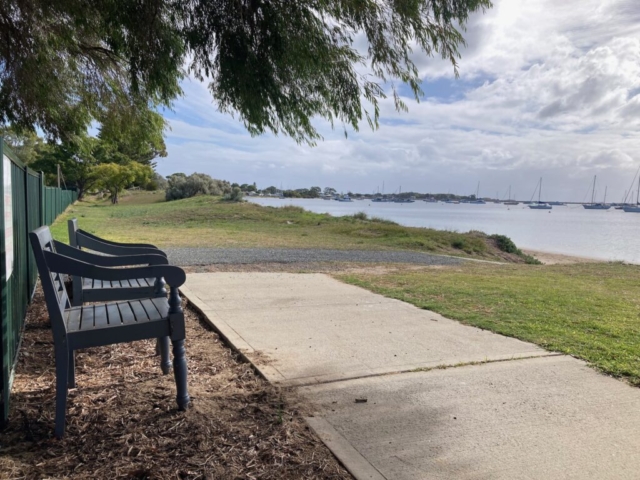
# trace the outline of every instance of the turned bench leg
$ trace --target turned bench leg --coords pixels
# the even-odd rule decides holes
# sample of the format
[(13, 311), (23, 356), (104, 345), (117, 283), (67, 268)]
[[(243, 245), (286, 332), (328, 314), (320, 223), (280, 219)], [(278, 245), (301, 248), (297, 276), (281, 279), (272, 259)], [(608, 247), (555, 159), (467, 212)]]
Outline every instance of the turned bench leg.
[(177, 403), (180, 410), (187, 410), (190, 400), (187, 385), (187, 371), (186, 354), (184, 346), (184, 339), (182, 340), (173, 340), (173, 366), (177, 392)]

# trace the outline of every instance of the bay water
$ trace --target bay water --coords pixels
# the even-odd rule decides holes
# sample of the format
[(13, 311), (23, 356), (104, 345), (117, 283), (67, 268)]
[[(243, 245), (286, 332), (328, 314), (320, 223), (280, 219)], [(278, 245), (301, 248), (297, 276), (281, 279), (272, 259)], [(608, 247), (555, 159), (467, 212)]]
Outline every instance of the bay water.
[(508, 206), (501, 204), (452, 204), (417, 201), (413, 203), (381, 203), (368, 200), (354, 200), (350, 202), (341, 202), (318, 199), (286, 199), (250, 197), (250, 201), (267, 206), (297, 205), (315, 213), (328, 213), (335, 216), (350, 215), (360, 212), (394, 221), (405, 226), (422, 227), (463, 232), (478, 230), (490, 234), (502, 234), (511, 238), (518, 247), (547, 252), (640, 264), (640, 213), (628, 213), (612, 208), (608, 210), (586, 210), (580, 205), (553, 206), (553, 210), (532, 210), (526, 205)]

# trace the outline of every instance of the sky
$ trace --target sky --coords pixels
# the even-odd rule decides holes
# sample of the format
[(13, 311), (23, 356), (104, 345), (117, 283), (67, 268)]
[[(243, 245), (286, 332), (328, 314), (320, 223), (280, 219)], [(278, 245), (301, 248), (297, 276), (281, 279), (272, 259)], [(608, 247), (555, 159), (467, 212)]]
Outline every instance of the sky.
[(399, 88), (410, 111), (398, 113), (391, 98), (381, 101), (380, 129), (373, 131), (364, 123), (358, 133), (348, 129), (347, 139), (340, 125), (334, 131), (322, 119), (314, 123), (325, 139), (313, 147), (299, 144), (287, 136), (268, 134), (251, 138), (237, 118), (219, 112), (205, 84), (187, 79), (182, 85), (185, 93), (165, 115), (171, 127), (166, 134), (168, 157), (157, 160), (159, 174), (200, 172), (241, 184), (256, 182), (260, 189), (273, 185), (287, 189), (331, 186), (339, 191), (368, 193), (384, 189), (386, 194), (396, 191), (471, 194), (479, 187), (481, 196), (505, 198), (510, 185), (513, 198), (530, 200), (539, 179), (543, 178), (542, 200), (590, 201), (593, 177), (597, 175), (596, 196), (601, 199), (607, 187), (609, 201), (621, 201), (640, 166), (640, 6), (637, 0), (495, 0), (493, 9), (471, 16), (464, 35), (468, 45), (462, 49), (457, 80), (450, 62), (417, 54), (413, 58), (419, 68), (424, 96), (418, 104), (406, 88)]

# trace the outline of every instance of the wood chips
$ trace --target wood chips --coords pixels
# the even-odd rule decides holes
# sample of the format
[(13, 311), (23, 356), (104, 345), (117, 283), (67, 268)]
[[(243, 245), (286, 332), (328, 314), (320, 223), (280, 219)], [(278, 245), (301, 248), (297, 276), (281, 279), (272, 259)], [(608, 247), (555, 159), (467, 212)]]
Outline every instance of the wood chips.
[(28, 314), (24, 338), (12, 392), (10, 421), (0, 437), (0, 479), (78, 478), (83, 479), (125, 478), (146, 479), (182, 478), (224, 479), (290, 479), (351, 478), (303, 421), (304, 405), (298, 402), (293, 392), (274, 387), (255, 375), (250, 366), (241, 362), (191, 310), (186, 309), (189, 384), (192, 406), (188, 412), (178, 412), (175, 401), (175, 386), (172, 375), (162, 376), (153, 340), (84, 350), (77, 353), (76, 368), (77, 388), (69, 392), (66, 435), (61, 441), (53, 438), (55, 383), (55, 375), (52, 336), (42, 293), (38, 291)]

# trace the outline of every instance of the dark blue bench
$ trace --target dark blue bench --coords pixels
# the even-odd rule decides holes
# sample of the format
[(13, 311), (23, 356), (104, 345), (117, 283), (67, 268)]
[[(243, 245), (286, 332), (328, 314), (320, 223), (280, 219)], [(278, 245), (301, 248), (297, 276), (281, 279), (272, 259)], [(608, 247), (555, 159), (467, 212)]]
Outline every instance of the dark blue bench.
[[(77, 307), (86, 302), (99, 302), (156, 297), (166, 297), (166, 291), (163, 278), (139, 278), (116, 281), (106, 281), (76, 276), (72, 276), (73, 291), (72, 304)], [(166, 253), (151, 244), (126, 244), (114, 242), (104, 239), (78, 228), (77, 219), (68, 220), (69, 245), (78, 250), (84, 249), (105, 255), (123, 257), (121, 264), (111, 266), (127, 266), (136, 265), (135, 261), (140, 260), (137, 264), (151, 264), (147, 261), (153, 261), (155, 265), (163, 264), (157, 257), (163, 257), (168, 265)]]
[[(173, 348), (173, 367), (177, 391), (177, 405), (182, 410), (186, 410), (190, 401), (187, 388), (187, 368), (184, 344), (185, 336), (185, 321), (178, 289), (187, 280), (184, 271), (178, 267), (150, 262), (149, 266), (124, 268), (112, 268), (119, 257), (105, 257), (82, 252), (83, 258), (65, 256), (72, 248), (52, 239), (49, 227), (40, 227), (29, 234), (51, 322), (54, 343), (56, 376), (56, 406), (55, 435), (59, 438), (64, 435), (67, 394), (68, 387), (75, 387), (75, 366), (74, 351), (78, 349), (156, 338), (170, 338)], [(95, 279), (104, 282), (120, 282), (140, 278), (165, 278), (170, 287), (169, 297), (155, 297), (92, 305), (71, 306), (64, 283), (64, 275)], [(162, 368), (164, 373), (168, 373), (168, 345), (162, 348)], [(100, 264), (90, 263), (84, 260), (100, 262)]]

